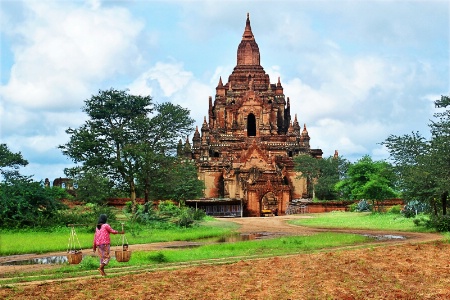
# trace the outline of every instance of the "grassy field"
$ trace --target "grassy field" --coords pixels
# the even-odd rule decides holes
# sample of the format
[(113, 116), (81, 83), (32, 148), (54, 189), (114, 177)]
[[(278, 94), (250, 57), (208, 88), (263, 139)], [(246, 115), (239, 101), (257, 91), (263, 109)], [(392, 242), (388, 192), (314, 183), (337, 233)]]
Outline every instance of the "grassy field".
[[(190, 264), (200, 261), (203, 263), (208, 260), (215, 263), (236, 261), (245, 258), (256, 258), (267, 257), (313, 251), (330, 247), (357, 245), (371, 240), (370, 238), (354, 234), (326, 233), (319, 233), (319, 234), (308, 236), (296, 236), (284, 237), (273, 239), (245, 241), (229, 243), (210, 244), (188, 249), (171, 249), (156, 251), (133, 251), (132, 258), (129, 262), (119, 262), (113, 259), (108, 266), (108, 274), (112, 275), (124, 272), (140, 272), (162, 266), (168, 266), (181, 263)], [(88, 255), (83, 258), (82, 262), (78, 265), (71, 265), (65, 264), (60, 267), (33, 272), (16, 274), (12, 277), (8, 274), (0, 274), (0, 286), (17, 282), (69, 278), (97, 274), (98, 262), (98, 257)]]
[[(2, 231), (0, 238), (0, 256), (17, 254), (38, 253), (36, 254), (57, 251), (65, 251), (69, 249), (69, 239), (71, 235), (71, 228), (66, 227), (64, 228), (55, 228), (49, 231), (37, 230), (28, 230)], [(191, 228), (155, 229), (143, 226), (133, 225), (125, 226), (127, 240), (132, 244), (140, 244), (171, 241), (188, 241), (211, 237), (218, 237), (234, 232), (238, 226), (230, 222), (221, 222), (211, 218), (198, 226)], [(87, 227), (75, 227), (76, 234), (75, 243), (76, 249), (83, 248), (81, 249), (91, 248), (95, 229)], [(121, 235), (111, 235), (111, 245), (114, 246), (121, 244)], [(126, 230), (131, 227), (130, 231)]]
[(429, 232), (434, 231), (423, 227), (414, 225), (413, 218), (406, 218), (399, 214), (390, 214), (386, 213), (382, 214), (375, 214), (363, 212), (362, 213), (354, 212), (332, 212), (330, 213), (312, 214), (313, 218), (301, 219), (290, 221), (291, 224), (314, 227), (325, 228), (365, 229), (380, 230), (410, 231), (421, 232)]

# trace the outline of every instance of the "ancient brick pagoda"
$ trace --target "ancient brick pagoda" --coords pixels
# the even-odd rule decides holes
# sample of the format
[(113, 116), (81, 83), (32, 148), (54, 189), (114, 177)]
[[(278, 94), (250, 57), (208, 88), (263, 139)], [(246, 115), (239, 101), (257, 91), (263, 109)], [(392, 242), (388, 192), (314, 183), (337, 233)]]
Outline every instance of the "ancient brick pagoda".
[(209, 97), (208, 117), (204, 119), (200, 132), (196, 129), (191, 145), (188, 139), (184, 145), (185, 155), (193, 159), (197, 165), (199, 178), (205, 182), (204, 199), (194, 201), (213, 215), (234, 215), (241, 207), (244, 216), (260, 216), (269, 211), (284, 214), (290, 201), (307, 195), (307, 184), (305, 180), (297, 178), (298, 174), (294, 170), (293, 156), (306, 153), (318, 158), (322, 156), (322, 149), (310, 149), (310, 138), (305, 124), (301, 129), (296, 115), (292, 122), (289, 97), (286, 98), (279, 77), (277, 83), (271, 83), (269, 76), (260, 64), (260, 50), (251, 29), (249, 15), (247, 14), (246, 26), (237, 51), (237, 64), (225, 85), (219, 80), (214, 101)]

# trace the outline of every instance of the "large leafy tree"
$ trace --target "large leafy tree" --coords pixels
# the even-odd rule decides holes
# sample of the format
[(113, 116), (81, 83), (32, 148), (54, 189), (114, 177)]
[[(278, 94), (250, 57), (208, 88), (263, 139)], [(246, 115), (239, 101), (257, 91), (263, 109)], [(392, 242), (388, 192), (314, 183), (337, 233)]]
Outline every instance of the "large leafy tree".
[(192, 131), (194, 121), (189, 116), (189, 111), (178, 106), (168, 103), (154, 105), (150, 96), (130, 95), (128, 91), (111, 89), (102, 91), (86, 100), (83, 110), (88, 116), (88, 120), (78, 129), (69, 129), (65, 131), (70, 135), (70, 142), (60, 146), (64, 154), (69, 156), (83, 171), (96, 170), (118, 185), (124, 184), (128, 187), (134, 211), (136, 207), (136, 184), (139, 178), (144, 181), (142, 177), (150, 174), (143, 171), (150, 162), (152, 158), (158, 156), (152, 154), (169, 155), (176, 152), (176, 142), (180, 137)]
[(347, 178), (346, 178), (336, 184), (336, 188), (341, 194), (343, 198), (352, 199), (364, 199), (371, 200), (374, 204), (389, 198), (397, 197), (397, 193), (395, 189), (396, 178), (392, 166), (388, 163), (384, 161), (373, 161), (370, 156), (366, 155), (356, 162), (348, 167)]
[[(173, 162), (177, 154), (178, 142), (181, 136), (186, 136), (190, 131), (192, 133), (194, 120), (189, 117), (189, 110), (170, 103), (164, 103), (162, 104), (156, 104), (153, 117), (149, 120), (147, 133), (142, 138), (142, 143), (138, 144), (140, 156), (140, 172), (137, 177), (144, 194), (145, 202), (148, 202), (151, 195), (153, 199), (177, 199), (163, 197), (161, 190), (167, 190), (172, 191), (174, 187), (171, 182), (170, 176), (175, 176), (175, 173), (167, 173), (177, 167)], [(190, 180), (189, 175), (197, 181), (197, 174), (186, 173), (185, 180), (174, 181), (173, 183), (181, 185)], [(163, 179), (159, 185), (152, 182)]]
[[(450, 112), (448, 109), (443, 112), (434, 113), (435, 120), (430, 123), (431, 138), (428, 140), (422, 136), (417, 132), (401, 136), (390, 135), (382, 144), (386, 146), (400, 179), (399, 181), (401, 189), (402, 195), (407, 201), (413, 200), (429, 204), (434, 210), (435, 216), (440, 212), (439, 206), (444, 216), (446, 212), (448, 193), (448, 187), (450, 175)], [(437, 108), (447, 108), (450, 104), (450, 98), (446, 96), (442, 96), (440, 100), (436, 100), (435, 104)]]

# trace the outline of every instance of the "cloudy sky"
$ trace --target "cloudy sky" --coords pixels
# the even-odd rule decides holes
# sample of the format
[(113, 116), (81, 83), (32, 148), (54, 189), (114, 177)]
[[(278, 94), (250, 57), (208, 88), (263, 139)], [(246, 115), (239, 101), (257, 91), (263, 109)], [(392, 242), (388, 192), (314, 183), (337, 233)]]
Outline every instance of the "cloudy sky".
[(11, 151), (20, 152), (30, 163), (20, 172), (39, 180), (64, 177), (63, 169), (73, 164), (57, 147), (69, 140), (66, 129), (79, 127), (87, 119), (81, 108), (85, 100), (102, 89), (129, 89), (132, 94), (150, 94), (157, 103), (168, 101), (190, 108), (192, 116), (200, 127), (208, 108), (208, 97), (213, 96), (220, 76), (226, 82), (236, 63), (236, 51), (245, 27), (246, 13), (250, 13), (251, 26), (260, 49), (262, 65), (274, 84), (280, 76), (286, 97), (290, 97), (292, 117), (296, 114), (300, 123), (306, 123), (311, 139), (311, 147), (323, 149), (325, 158), (333, 154), (336, 148), (344, 158), (354, 161), (367, 154), (376, 160), (388, 158), (387, 152), (379, 144), (391, 134), (400, 135), (418, 131), (427, 136), (429, 121), (436, 110), (432, 101), (449, 94), (450, 84), (449, 73), (450, 1), (355, 0), (275, 1), (147, 1), (143, 0), (103, 1), (0, 0), (1, 65), (0, 106), (0, 143), (6, 143)]

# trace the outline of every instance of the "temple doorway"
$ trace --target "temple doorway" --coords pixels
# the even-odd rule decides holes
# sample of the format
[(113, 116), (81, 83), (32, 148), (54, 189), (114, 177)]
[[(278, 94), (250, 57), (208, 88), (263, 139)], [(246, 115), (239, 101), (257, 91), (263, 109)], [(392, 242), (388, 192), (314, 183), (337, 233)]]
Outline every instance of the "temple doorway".
[(277, 215), (278, 215), (278, 201), (276, 197), (273, 192), (268, 192), (262, 197), (261, 204), (261, 216), (267, 216), (268, 214)]
[(256, 120), (255, 115), (251, 113), (251, 114), (248, 115), (247, 122), (247, 135), (250, 136), (256, 136)]

